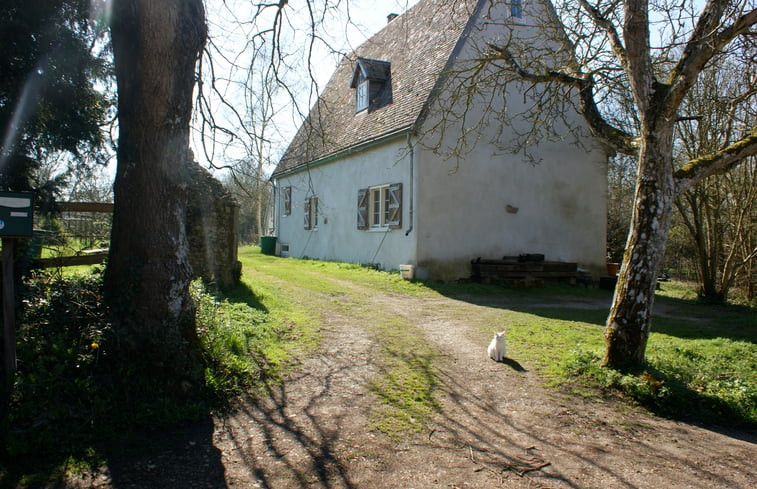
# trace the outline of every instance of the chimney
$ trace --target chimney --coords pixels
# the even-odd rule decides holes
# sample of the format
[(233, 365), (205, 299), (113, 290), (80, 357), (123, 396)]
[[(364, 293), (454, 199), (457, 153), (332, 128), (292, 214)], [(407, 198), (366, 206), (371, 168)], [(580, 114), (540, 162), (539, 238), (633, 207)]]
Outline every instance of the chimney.
[(394, 20), (397, 16), (398, 18), (398, 14), (394, 13), (391, 13), (387, 15), (387, 24)]

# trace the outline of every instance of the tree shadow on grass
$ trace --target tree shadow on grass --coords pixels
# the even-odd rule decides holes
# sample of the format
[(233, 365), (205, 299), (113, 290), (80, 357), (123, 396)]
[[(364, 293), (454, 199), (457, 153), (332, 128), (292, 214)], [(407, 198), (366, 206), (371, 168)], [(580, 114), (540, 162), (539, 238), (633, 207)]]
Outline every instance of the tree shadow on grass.
[[(625, 377), (613, 387), (658, 416), (675, 419), (694, 424), (706, 423), (708, 429), (751, 441), (755, 434), (755, 425), (749, 414), (737, 405), (696, 390), (674, 375), (668, 375), (656, 369), (651, 359), (644, 370)], [(449, 297), (477, 305), (533, 315), (539, 318), (596, 325), (598, 335), (604, 326), (609, 310), (610, 293), (606, 291), (589, 291), (567, 287), (546, 287), (542, 289), (507, 289), (497, 286), (474, 284), (472, 294), (469, 284), (446, 284), (437, 290)], [(652, 332), (684, 339), (701, 339), (708, 340), (722, 338), (753, 343), (757, 342), (757, 326), (754, 309), (742, 306), (701, 304), (693, 300), (664, 297), (657, 297), (655, 301)], [(597, 385), (606, 385), (603, 373)]]
[(264, 306), (258, 297), (248, 284), (240, 282), (234, 286), (223, 291), (224, 296), (228, 301), (238, 303), (243, 303), (255, 309), (265, 312), (269, 312), (265, 305)]
[[(721, 399), (693, 389), (684, 382), (657, 369), (650, 364), (643, 369), (635, 373), (632, 381), (624, 383), (624, 387), (617, 387), (631, 397), (637, 403), (656, 415), (665, 418), (673, 419), (695, 425), (734, 438), (753, 443), (757, 442), (757, 425), (749, 418), (749, 414), (738, 410), (738, 407)], [(686, 411), (682, 410), (682, 406), (686, 406)]]
[[(201, 489), (208, 488), (219, 489), (227, 487), (221, 453), (213, 444), (213, 420), (209, 417), (203, 420), (163, 429), (141, 432), (121, 433), (101, 443), (96, 443), (93, 450), (83, 448), (71, 451), (64, 448), (56, 455), (54, 446), (49, 447), (52, 453), (28, 455), (0, 461), (0, 488), (7, 489), (22, 487), (26, 488), (65, 489), (71, 487), (108, 487), (114, 489), (173, 488)], [(92, 467), (77, 474), (83, 464)], [(66, 472), (73, 469), (74, 475), (66, 476)]]
[[(567, 286), (550, 286), (532, 289), (508, 289), (501, 286), (471, 283), (453, 284), (440, 284), (428, 283), (429, 287), (447, 297), (477, 305), (510, 310), (558, 320), (582, 322), (604, 327), (609, 311), (612, 292), (596, 289), (584, 289)], [(690, 300), (657, 296), (653, 308), (652, 331), (681, 338), (700, 339), (729, 338), (733, 340), (757, 343), (757, 310), (746, 306), (734, 305), (713, 305)]]

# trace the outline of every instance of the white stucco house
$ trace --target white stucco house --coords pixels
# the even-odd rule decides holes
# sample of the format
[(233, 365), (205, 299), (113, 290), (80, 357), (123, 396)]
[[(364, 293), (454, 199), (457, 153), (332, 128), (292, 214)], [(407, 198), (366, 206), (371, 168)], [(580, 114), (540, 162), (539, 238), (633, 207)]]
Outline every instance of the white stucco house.
[(523, 63), (559, 63), (559, 32), (545, 27), (554, 14), (550, 7), (536, 1), (458, 0), (422, 0), (400, 17), (389, 16), (387, 25), (341, 62), (274, 171), (274, 226), (281, 255), (371, 264), (390, 271), (412, 264), (418, 278), (451, 279), (470, 276), (472, 258), (539, 253), (549, 260), (574, 262), (598, 275), (605, 265), (607, 150), (590, 136), (585, 123), (563, 94), (560, 117), (532, 119), (537, 107), (543, 107), (546, 92), (518, 81), (500, 65), (477, 71), (477, 61), (494, 46), (523, 47)]

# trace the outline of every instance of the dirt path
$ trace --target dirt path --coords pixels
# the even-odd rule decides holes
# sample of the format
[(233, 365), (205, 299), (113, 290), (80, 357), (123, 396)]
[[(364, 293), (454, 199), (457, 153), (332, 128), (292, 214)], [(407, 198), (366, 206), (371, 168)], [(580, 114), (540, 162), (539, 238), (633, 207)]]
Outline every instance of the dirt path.
[[(119, 454), (106, 472), (76, 482), (79, 487), (294, 488), (651, 488), (757, 488), (756, 464), (755, 438), (734, 433), (730, 436), (690, 425), (651, 417), (639, 410), (591, 399), (567, 397), (544, 388), (538, 375), (519, 362), (496, 363), (485, 357), (486, 338), (478, 336), (466, 323), (483, 314), (484, 307), (449, 299), (425, 299), (382, 293), (352, 284), (343, 284), (345, 307), (322, 311), (325, 329), (322, 350), (303, 360), (302, 369), (283, 386), (259, 401), (241, 400), (235, 413), (202, 426), (191, 426)], [(421, 329), (439, 350), (438, 370), (443, 386), (439, 396), (442, 406), (426, 432), (399, 443), (369, 429), (370, 414), (375, 402), (366, 385), (379, 371), (370, 332), (372, 318), (364, 316), (363, 307), (349, 308), (352, 300), (402, 318)]]

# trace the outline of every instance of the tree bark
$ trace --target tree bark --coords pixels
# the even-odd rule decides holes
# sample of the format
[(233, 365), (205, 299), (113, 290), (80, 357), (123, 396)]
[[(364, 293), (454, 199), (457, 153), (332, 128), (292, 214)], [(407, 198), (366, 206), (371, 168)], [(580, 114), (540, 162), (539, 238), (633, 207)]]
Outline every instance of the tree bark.
[(610, 313), (608, 317), (604, 334), (606, 347), (603, 366), (621, 370), (628, 370), (643, 366), (646, 346), (650, 331), (652, 311), (657, 278), (662, 264), (666, 239), (674, 203), (675, 189), (672, 168), (672, 124), (662, 123), (647, 130), (640, 149), (639, 164), (631, 227)]
[(206, 40), (205, 14), (202, 0), (115, 0), (113, 9), (112, 38), (118, 90), (119, 132), (118, 161), (114, 190), (115, 203), (109, 260), (105, 276), (106, 296), (113, 314), (117, 354), (122, 362), (133, 362), (139, 369), (159, 375), (165, 383), (189, 388), (186, 382), (195, 383), (199, 369), (198, 343), (194, 323), (194, 306), (188, 291), (191, 273), (185, 224), (186, 210), (186, 167), (196, 62)]

